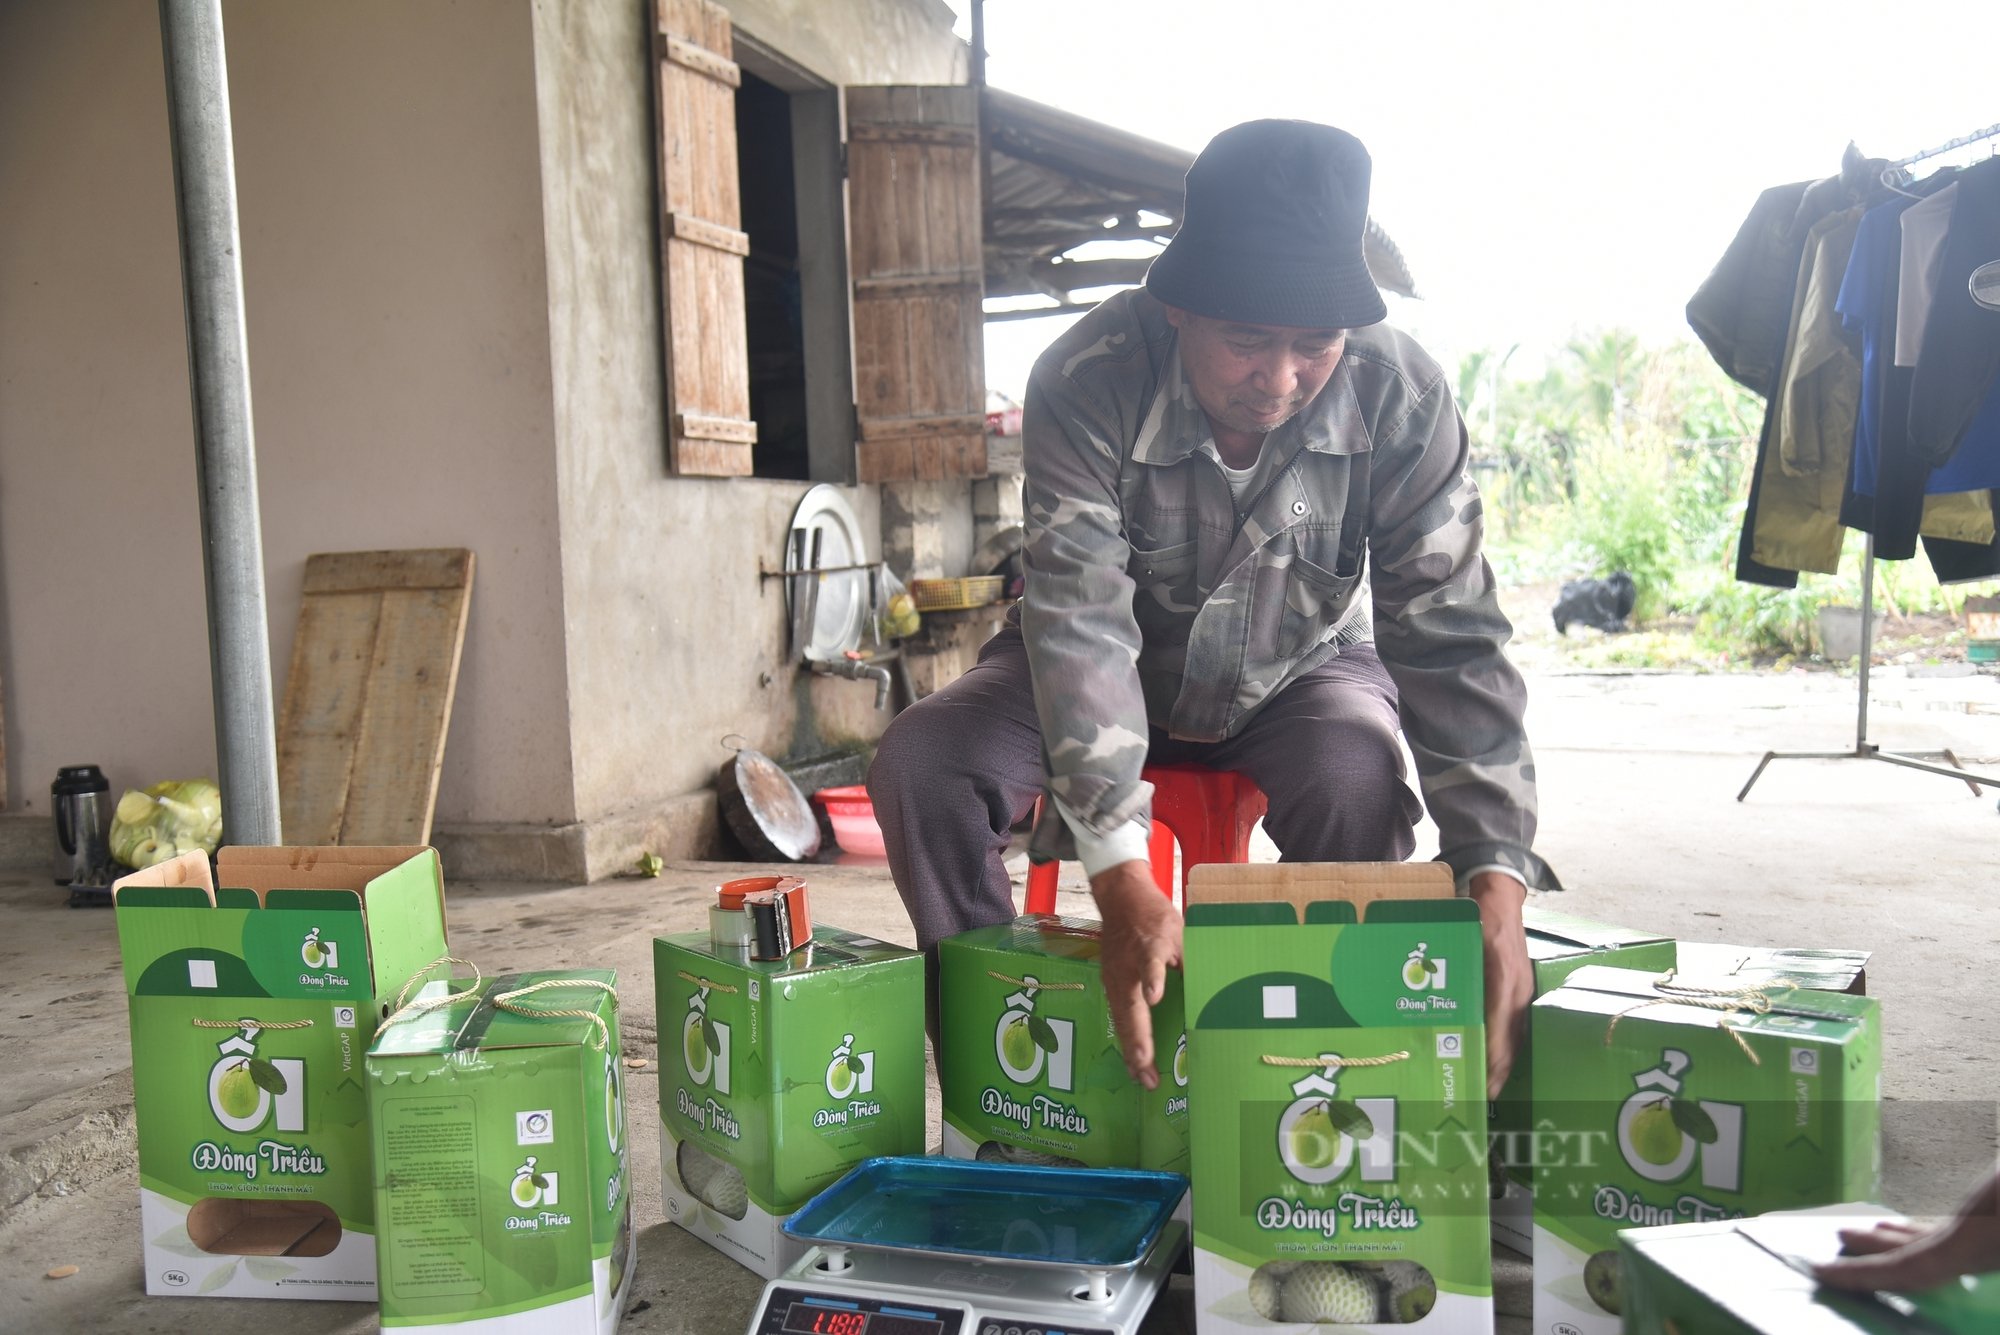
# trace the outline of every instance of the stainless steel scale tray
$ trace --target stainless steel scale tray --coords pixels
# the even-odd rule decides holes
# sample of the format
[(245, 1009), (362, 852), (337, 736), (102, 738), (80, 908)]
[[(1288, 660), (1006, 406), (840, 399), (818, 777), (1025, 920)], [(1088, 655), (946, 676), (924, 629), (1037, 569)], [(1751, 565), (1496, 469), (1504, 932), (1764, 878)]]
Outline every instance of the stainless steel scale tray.
[(1187, 1189), (1187, 1179), (1179, 1174), (1125, 1170), (1050, 1168), (926, 1157), (867, 1159), (796, 1212), (783, 1228), (794, 1239), (822, 1246), (1068, 1270), (1128, 1271), (1144, 1261)]

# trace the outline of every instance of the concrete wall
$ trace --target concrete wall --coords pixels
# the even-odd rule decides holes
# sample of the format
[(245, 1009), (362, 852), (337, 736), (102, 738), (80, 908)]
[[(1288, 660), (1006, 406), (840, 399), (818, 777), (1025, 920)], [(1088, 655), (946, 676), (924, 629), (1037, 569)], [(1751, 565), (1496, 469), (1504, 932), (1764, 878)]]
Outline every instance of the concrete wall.
[[(281, 701), (306, 555), (319, 550), (465, 545), (480, 563), (436, 817), (443, 828), (569, 829), (707, 790), (728, 732), (781, 756), (880, 731), (867, 683), (807, 680), (785, 663), (783, 597), (756, 572), (777, 562), (803, 483), (666, 476), (647, 7), (631, 0), (535, 0), (469, 5), (420, 0), (285, 5), (225, 3), (275, 686)], [(95, 761), (121, 786), (214, 769), (214, 743), (175, 222), (156, 7), (143, 0), (23, 0), (0, 9), (0, 349), (0, 662), (11, 809), (41, 812), (57, 765)], [(939, 0), (873, 0), (837, 6), (757, 0), (736, 6), (743, 27), (785, 58), (842, 82), (962, 80), (964, 57)], [(880, 542), (876, 488), (847, 489), (872, 546)]]
[[(784, 663), (786, 623), (779, 584), (758, 580), (759, 567), (781, 565), (790, 516), (808, 484), (768, 480), (676, 478), (666, 473), (651, 76), (630, 53), (645, 50), (644, 14), (638, 5), (539, 3), (535, 23), (556, 432), (574, 760), (579, 817), (586, 820), (705, 788), (727, 754), (718, 739), (735, 732), (774, 756), (817, 747), (827, 735), (878, 733), (870, 687), (850, 682), (803, 683)], [(873, 489), (848, 488), (866, 534), (877, 529)]]
[[(277, 7), (247, 2), (225, 5), (275, 689), (281, 702), (306, 557), (312, 551), (466, 545), (480, 563), (437, 814), (548, 822), (573, 818), (565, 713), (546, 704), (565, 698), (531, 39), (525, 8), (372, 2)], [(46, 785), (61, 763), (99, 762), (118, 786), (214, 770), (215, 748), (179, 267), (157, 6), (142, 0), (33, 0), (0, 8), (0, 280), (0, 554), (9, 785), (16, 809), (46, 810)]]

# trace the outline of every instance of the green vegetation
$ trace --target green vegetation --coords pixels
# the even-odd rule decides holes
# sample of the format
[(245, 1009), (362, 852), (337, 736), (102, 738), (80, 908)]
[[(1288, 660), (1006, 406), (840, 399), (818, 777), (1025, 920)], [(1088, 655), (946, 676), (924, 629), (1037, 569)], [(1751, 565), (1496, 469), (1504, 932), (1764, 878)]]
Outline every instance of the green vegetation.
[[(1515, 350), (1474, 353), (1461, 362), (1456, 383), (1472, 444), (1473, 467), (1487, 502), (1489, 554), (1503, 587), (1547, 586), (1550, 600), (1561, 581), (1628, 571), (1638, 591), (1633, 634), (1602, 640), (1587, 632), (1574, 656), (1596, 666), (1733, 666), (1774, 661), (1785, 667), (1818, 653), (1817, 615), (1822, 605), (1859, 605), (1861, 539), (1852, 534), (1838, 575), (1802, 575), (1797, 589), (1773, 589), (1736, 582), (1733, 569), (1764, 405), (1761, 397), (1728, 380), (1698, 344), (1646, 349), (1634, 334), (1612, 331), (1574, 339), (1536, 375), (1520, 374)], [(1999, 584), (1939, 586), (1921, 555), (1914, 561), (1876, 564), (1875, 605), (1895, 617), (1934, 613), (1958, 620), (1965, 594), (1993, 591)], [(1547, 614), (1544, 605), (1517, 609), (1517, 621)], [(1941, 641), (1921, 647), (1933, 656)]]

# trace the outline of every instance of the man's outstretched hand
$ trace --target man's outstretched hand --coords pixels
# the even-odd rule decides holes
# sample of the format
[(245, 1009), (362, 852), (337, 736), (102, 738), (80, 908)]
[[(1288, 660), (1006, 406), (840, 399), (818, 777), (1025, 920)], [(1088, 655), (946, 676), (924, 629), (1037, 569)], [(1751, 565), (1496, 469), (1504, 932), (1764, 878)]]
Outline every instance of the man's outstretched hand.
[(1486, 1045), (1489, 1099), (1496, 1099), (1526, 1039), (1527, 1009), (1533, 999), (1534, 977), (1526, 946), (1522, 910), (1527, 890), (1521, 881), (1500, 872), (1483, 872), (1473, 876), (1468, 892), (1480, 909), (1483, 937), (1483, 955), (1486, 1001)]
[(1158, 1087), (1150, 1009), (1164, 994), (1166, 969), (1182, 963), (1182, 918), (1171, 900), (1160, 892), (1145, 860), (1129, 860), (1092, 876), (1091, 887), (1103, 926), (1100, 953), (1101, 977), (1128, 1073), (1148, 1091)]
[(1840, 1237), (1849, 1256), (1814, 1268), (1821, 1282), (1842, 1289), (1914, 1293), (1933, 1288), (1964, 1274), (1986, 1274), (2000, 1270), (2000, 1169), (1996, 1169), (1973, 1191), (1955, 1216), (1936, 1228), (1887, 1221), (1868, 1229), (1841, 1230)]

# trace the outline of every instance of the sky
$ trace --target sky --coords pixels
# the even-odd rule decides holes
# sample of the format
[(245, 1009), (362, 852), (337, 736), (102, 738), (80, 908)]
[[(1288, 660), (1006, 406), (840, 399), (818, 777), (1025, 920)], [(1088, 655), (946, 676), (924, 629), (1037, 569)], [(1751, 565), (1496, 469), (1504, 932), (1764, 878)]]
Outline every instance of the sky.
[[(1391, 321), (1413, 332), (1448, 365), (1468, 351), (1524, 345), (1513, 366), (1530, 369), (1573, 334), (1623, 326), (1656, 343), (1689, 337), (1683, 309), (1765, 187), (1833, 174), (1850, 139), (1870, 155), (1897, 160), (2000, 122), (2000, 5), (1991, 0), (1902, 0), (1902, 4), (1760, 0), (1553, 0), (1511, 4), (1402, 0), (1371, 5), (1315, 0), (986, 0), (988, 80), (997, 87), (1193, 151), (1226, 126), (1262, 116), (1300, 117), (1335, 124), (1359, 136), (1373, 155), (1373, 215), (1402, 248), (1424, 301), (1391, 300)], [(1068, 322), (1037, 320), (988, 325), (988, 386), (1018, 396), (1033, 358)], [(971, 0), (947, 0), (967, 37)], [(1967, 162), (1990, 144), (1939, 161)]]

